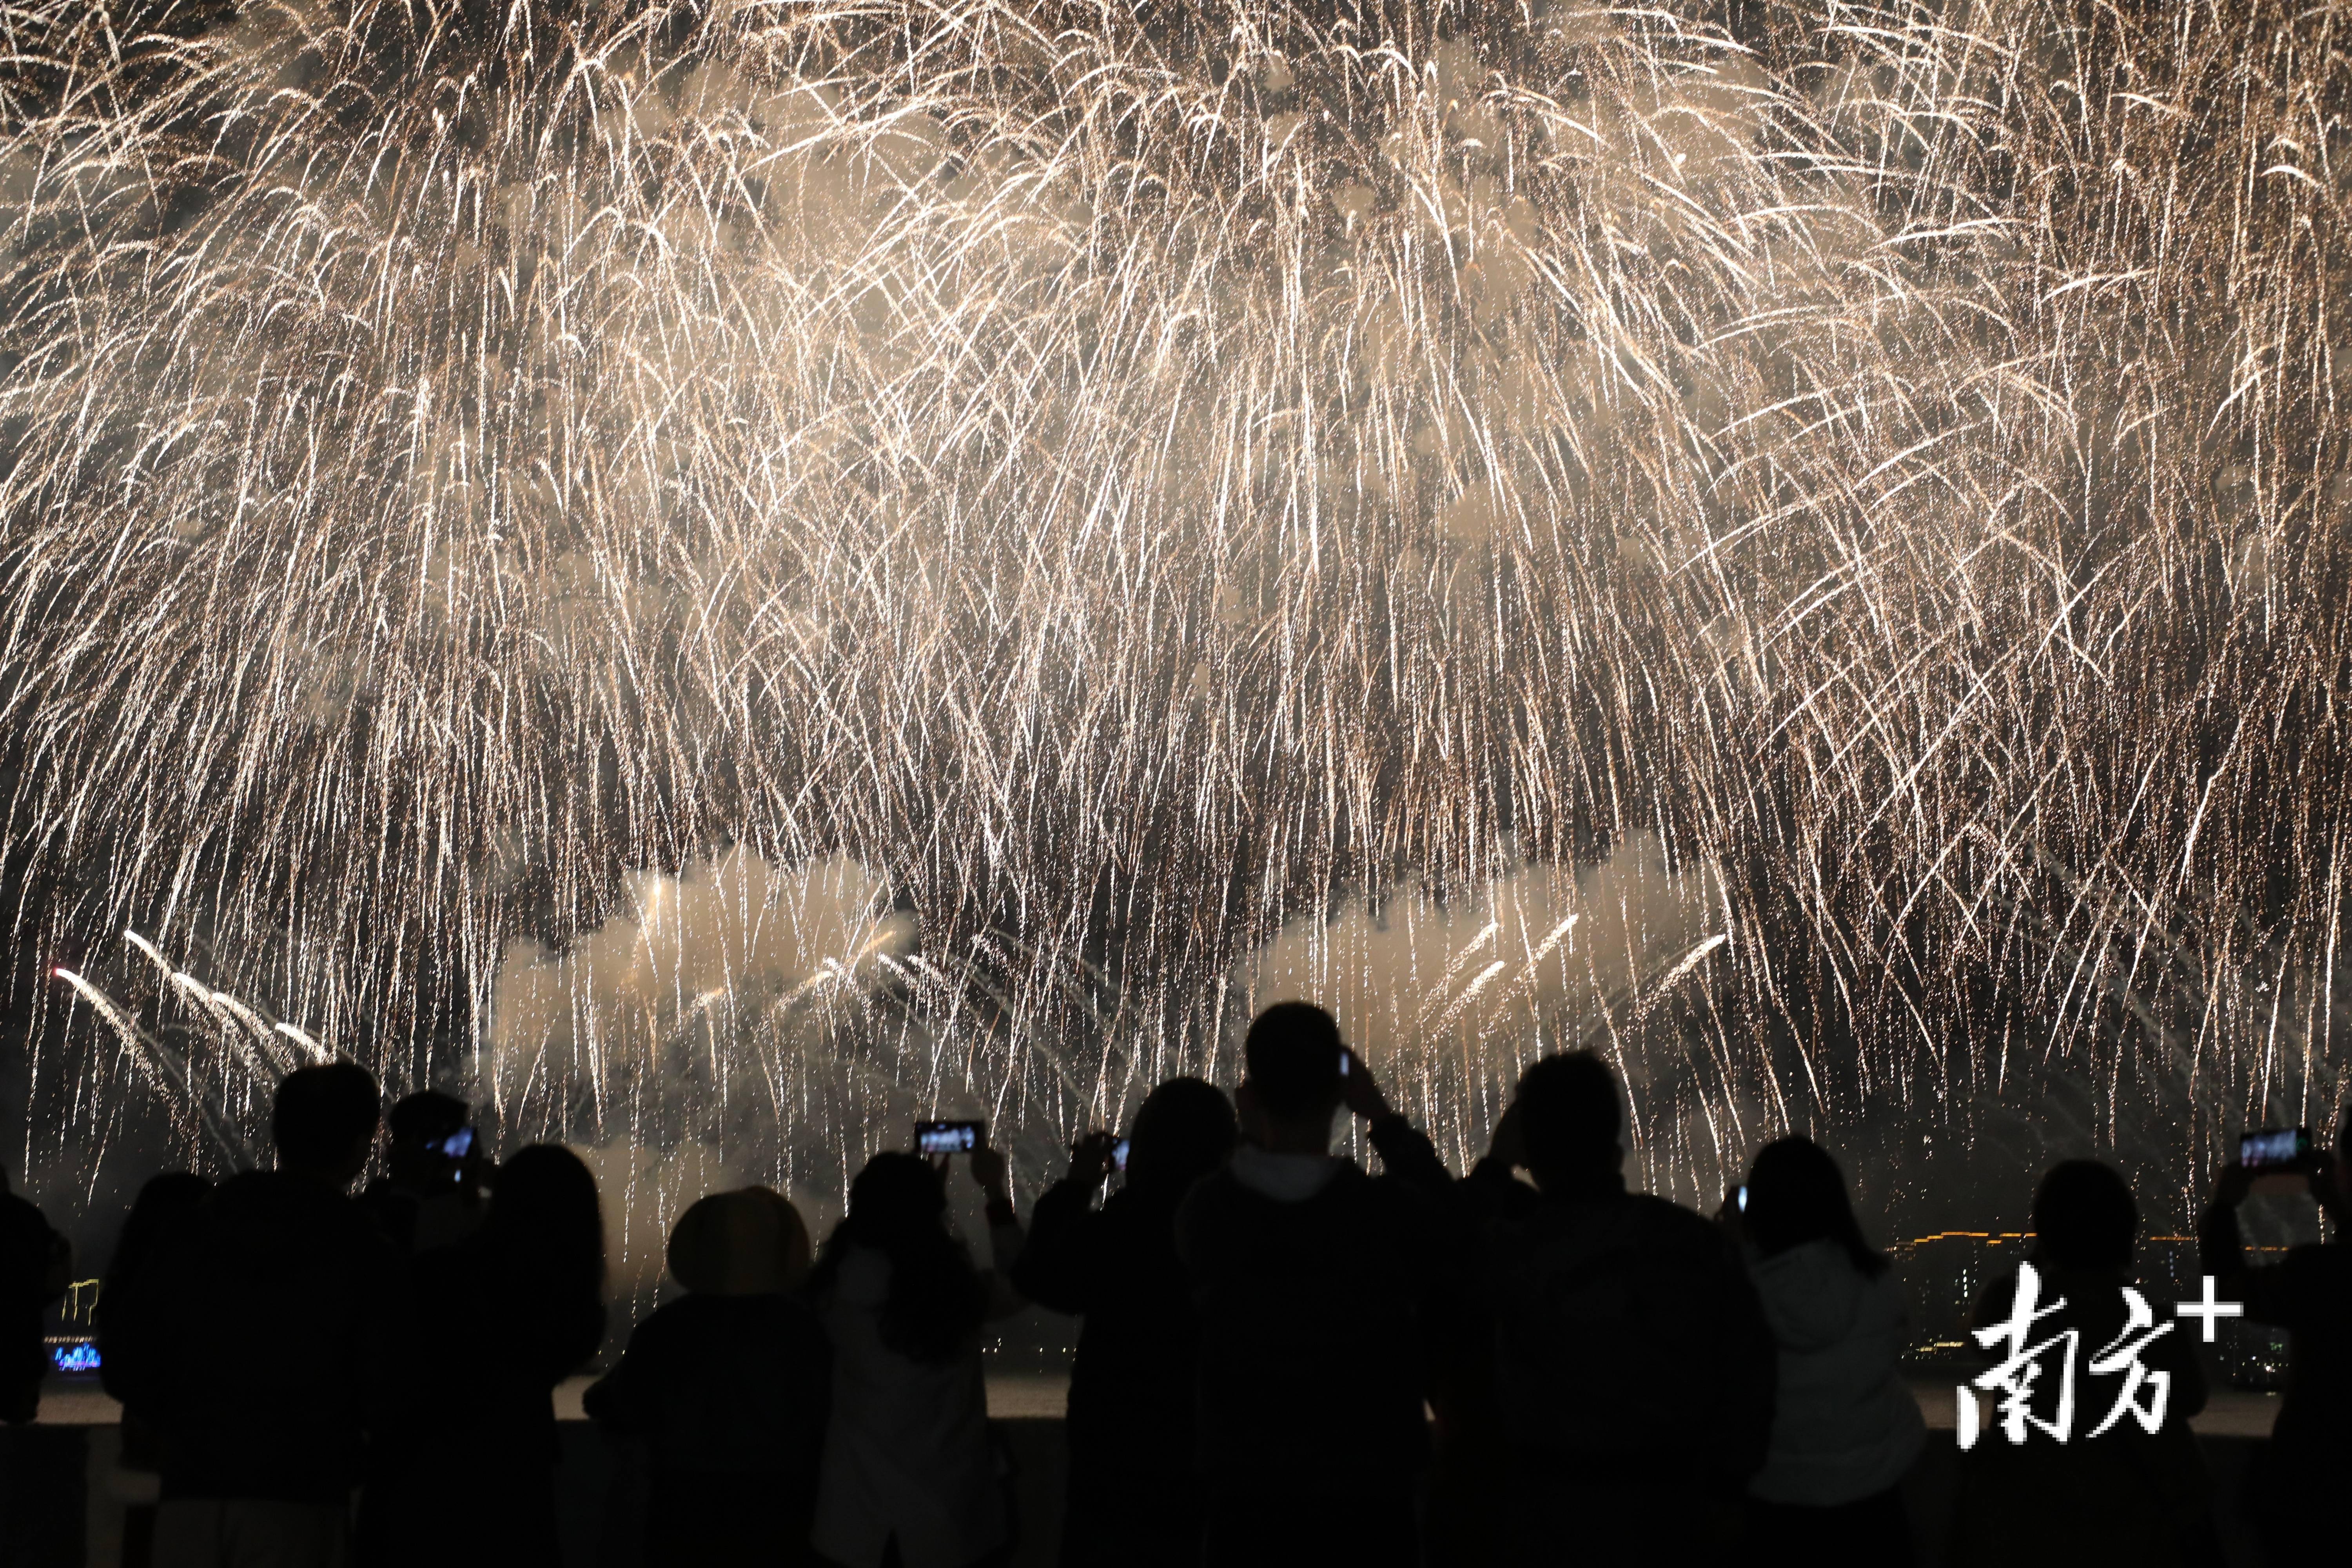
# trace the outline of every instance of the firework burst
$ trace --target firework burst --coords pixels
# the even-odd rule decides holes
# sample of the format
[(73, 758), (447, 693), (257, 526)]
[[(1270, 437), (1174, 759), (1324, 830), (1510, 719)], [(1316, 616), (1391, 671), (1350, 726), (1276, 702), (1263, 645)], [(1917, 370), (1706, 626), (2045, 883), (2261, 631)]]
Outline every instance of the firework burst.
[[(1972, 1137), (2067, 1089), (2080, 1132), (2186, 1179), (2246, 1117), (2327, 1118), (2341, 1056), (2347, 565), (2333, 344), (2346, 89), (2332, 8), (2008, 3), (1659, 9), (1377, 5), (1093, 7), (955, 3), (63, 5), (13, 7), (0, 85), (0, 730), (18, 930), (43, 950), (94, 951), (127, 926), (205, 963), (199, 998), (147, 961), (34, 997), (43, 1157), (94, 1158), (127, 1085), (111, 1046), (177, 1007), (226, 1059), (270, 1049), (220, 998), (246, 998), (402, 1082), (467, 1075), (512, 1137), (757, 1140), (801, 1182), (857, 1160), (921, 1101), (966, 1101), (1045, 1145), (1172, 1069), (1232, 1070), (1232, 1025), (1270, 986), (1388, 997), (1358, 1027), (1459, 1150), (1476, 1144), (1498, 1085), (1539, 1045), (1597, 1039), (1626, 1066), (1652, 1178), (1695, 1195), (1769, 1131), (1885, 1112)], [(656, 939), (660, 889), (701, 889), (705, 938)], [(762, 957), (761, 921), (833, 934)]]

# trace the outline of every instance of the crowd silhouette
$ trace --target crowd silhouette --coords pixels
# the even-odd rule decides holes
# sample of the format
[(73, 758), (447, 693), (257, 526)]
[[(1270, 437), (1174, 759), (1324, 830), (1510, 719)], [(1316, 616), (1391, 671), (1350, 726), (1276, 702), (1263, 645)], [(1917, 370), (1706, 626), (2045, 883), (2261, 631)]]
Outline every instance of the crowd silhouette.
[[(1918, 1556), (1905, 1491), (1927, 1429), (1897, 1363), (1909, 1339), (1904, 1293), (1858, 1223), (1837, 1161), (1803, 1137), (1770, 1142), (1712, 1220), (1625, 1185), (1622, 1086), (1594, 1054), (1549, 1055), (1526, 1071), (1483, 1160), (1457, 1179), (1318, 1007), (1283, 1002), (1252, 1022), (1235, 1097), (1195, 1078), (1162, 1083), (1142, 1101), (1127, 1139), (1089, 1133), (1023, 1226), (1004, 1156), (981, 1142), (965, 1160), (988, 1216), (985, 1267), (951, 1228), (948, 1159), (886, 1152), (865, 1165), (821, 1250), (791, 1201), (762, 1186), (705, 1195), (676, 1220), (666, 1258), (680, 1294), (637, 1325), (583, 1405), (605, 1432), (640, 1446), (650, 1473), (641, 1550), (606, 1547), (605, 1563), (976, 1568), (1010, 1562), (1017, 1534), (1009, 1462), (987, 1419), (982, 1327), (1032, 1302), (1083, 1320), (1068, 1390), (1065, 1568), (1717, 1562), (1907, 1564)], [(122, 1467), (151, 1482), (129, 1501), (123, 1560), (133, 1568), (289, 1568), (560, 1562), (554, 1392), (605, 1340), (604, 1226), (593, 1177), (566, 1149), (533, 1145), (492, 1166), (453, 1097), (412, 1095), (389, 1112), (386, 1175), (351, 1196), (379, 1135), (378, 1086), (345, 1062), (289, 1074), (272, 1112), (275, 1167), (213, 1183), (181, 1173), (147, 1183), (122, 1226), (95, 1317), (106, 1388), (122, 1405)], [(2123, 1177), (2095, 1161), (2067, 1161), (2040, 1184), (2031, 1254), (1982, 1291), (1971, 1326), (1997, 1356), (1962, 1420), (1958, 1504), (1937, 1556), (1955, 1563), (2220, 1563), (2212, 1489), (2188, 1423), (2207, 1397), (2194, 1342), (2160, 1325), (2131, 1278), (2139, 1213)], [(2352, 1252), (2339, 1239), (2250, 1266), (2235, 1216), (2252, 1178), (2229, 1166), (2200, 1227), (2204, 1266), (2251, 1316), (2291, 1333), (2290, 1386), (2248, 1489), (2271, 1562), (2326, 1561), (2352, 1458)], [(0, 1418), (33, 1420), (45, 1366), (41, 1314), (70, 1279), (68, 1247), (30, 1203), (0, 1194)], [(2335, 1219), (2352, 1184), (2352, 1139), (2342, 1135), (2310, 1187)], [(1379, 1174), (1332, 1151), (1340, 1113), (1360, 1121)]]

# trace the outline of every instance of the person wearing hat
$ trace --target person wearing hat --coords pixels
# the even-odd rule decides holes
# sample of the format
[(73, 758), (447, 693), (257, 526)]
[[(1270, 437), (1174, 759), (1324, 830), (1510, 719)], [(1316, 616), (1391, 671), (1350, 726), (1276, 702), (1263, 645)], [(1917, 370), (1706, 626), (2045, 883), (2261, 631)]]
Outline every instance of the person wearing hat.
[(829, 1409), (832, 1352), (819, 1321), (794, 1293), (809, 1271), (811, 1250), (806, 1225), (788, 1198), (762, 1186), (704, 1196), (680, 1215), (667, 1247), (668, 1271), (688, 1294), (660, 1308), (634, 1331), (619, 1365), (585, 1393), (583, 1407), (607, 1432), (643, 1440), (653, 1460), (645, 1561), (649, 1564), (807, 1563), (819, 1458)]

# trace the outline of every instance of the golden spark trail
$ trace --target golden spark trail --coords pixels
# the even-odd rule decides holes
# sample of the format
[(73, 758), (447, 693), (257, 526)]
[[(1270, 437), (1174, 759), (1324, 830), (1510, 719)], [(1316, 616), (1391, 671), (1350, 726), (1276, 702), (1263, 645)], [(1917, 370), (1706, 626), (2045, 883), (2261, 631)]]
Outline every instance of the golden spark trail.
[(1759, 1136), (1834, 1127), (1889, 1203), (1925, 1181), (1921, 1133), (2015, 1163), (2102, 1147), (2183, 1194), (2242, 1124), (2332, 1121), (2345, 1058), (2342, 824), (2352, 637), (2342, 366), (2352, 155), (2337, 10), (2246, 0), (2123, 11), (2078, 0), (1720, 7), (1246, 1), (1221, 10), (927, 0), (727, 0), (709, 5), (30, 3), (0, 27), (0, 890), (25, 944), (97, 977), (30, 997), (47, 1158), (82, 1168), (139, 1097), (69, 1000), (186, 1055), (205, 1102), (252, 1137), (273, 1063), (331, 1041), (404, 1088), (437, 1080), (476, 1100), (498, 1144), (556, 1136), (607, 1149), (654, 1193), (719, 1167), (824, 1194), (919, 1111), (990, 1115), (1029, 1167), (1171, 1072), (1234, 1074), (1236, 1023), (1276, 992), (1320, 994), (1454, 1157), (1477, 1153), (1510, 1078), (1535, 1050), (1597, 1039), (1626, 1072), (1648, 1181), (1709, 1203)]

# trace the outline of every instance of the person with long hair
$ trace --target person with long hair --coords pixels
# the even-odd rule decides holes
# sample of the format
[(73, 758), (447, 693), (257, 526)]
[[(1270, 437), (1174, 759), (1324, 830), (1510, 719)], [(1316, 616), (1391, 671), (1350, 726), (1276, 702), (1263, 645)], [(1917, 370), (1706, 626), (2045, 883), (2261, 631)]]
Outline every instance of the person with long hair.
[(1765, 1465), (1748, 1482), (1750, 1531), (1769, 1560), (1839, 1564), (1904, 1564), (1913, 1560), (1913, 1543), (1899, 1484), (1925, 1444), (1925, 1421), (1897, 1367), (1906, 1340), (1906, 1303), (1885, 1255), (1864, 1239), (1842, 1173), (1832, 1156), (1807, 1139), (1789, 1136), (1769, 1144), (1757, 1155), (1739, 1200), (1727, 1205), (1726, 1217), (1745, 1244), (1748, 1270), (1778, 1349), (1776, 1394)]
[(604, 1231), (594, 1177), (578, 1157), (559, 1145), (534, 1145), (520, 1152), (499, 1170), (485, 1224), (465, 1241), (420, 1255), (412, 1265), (423, 1363), (398, 1426), (383, 1445), (362, 1500), (362, 1561), (387, 1564), (436, 1560), (458, 1543), (473, 1560), (513, 1568), (553, 1568), (560, 1559), (554, 1494), (558, 1444), (552, 1389), (595, 1353), (605, 1330)]
[(1066, 1428), (1068, 1465), (1061, 1561), (1064, 1568), (1192, 1568), (1201, 1558), (1202, 1515), (1198, 1489), (1188, 1480), (1194, 1471), (1194, 1349), (1197, 1334), (1187, 1272), (1175, 1247), (1175, 1213), (1195, 1182), (1224, 1164), (1238, 1139), (1236, 1110), (1222, 1090), (1196, 1078), (1179, 1078), (1154, 1088), (1135, 1115), (1121, 1187), (1097, 1207), (1095, 1201), (1112, 1172), (1116, 1139), (1110, 1132), (1091, 1133), (1074, 1148), (1069, 1175), (1037, 1199), (1013, 1280), (1026, 1296), (1054, 1310), (1084, 1317), (1073, 1366)]
[(634, 1330), (619, 1366), (586, 1392), (584, 1410), (603, 1429), (646, 1442), (652, 1463), (645, 1560), (649, 1568), (792, 1568), (807, 1563), (818, 1466), (830, 1400), (831, 1352), (822, 1327), (796, 1292), (810, 1270), (807, 1227), (788, 1198), (763, 1186), (707, 1195), (689, 1206), (672, 1229), (667, 1251), (669, 1272), (688, 1294), (661, 1307)]
[(986, 1194), (993, 1269), (979, 1269), (950, 1228), (944, 1172), (913, 1153), (877, 1154), (853, 1181), (847, 1214), (830, 1236), (812, 1278), (811, 1297), (834, 1348), (833, 1392), (811, 1542), (820, 1556), (845, 1568), (963, 1568), (1002, 1561), (1009, 1546), (1010, 1520), (989, 1443), (980, 1344), (982, 1324), (1024, 1304), (1007, 1276), (1024, 1238), (1013, 1209), (1003, 1155), (982, 1145), (970, 1152), (971, 1176)]

